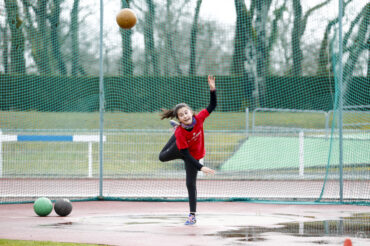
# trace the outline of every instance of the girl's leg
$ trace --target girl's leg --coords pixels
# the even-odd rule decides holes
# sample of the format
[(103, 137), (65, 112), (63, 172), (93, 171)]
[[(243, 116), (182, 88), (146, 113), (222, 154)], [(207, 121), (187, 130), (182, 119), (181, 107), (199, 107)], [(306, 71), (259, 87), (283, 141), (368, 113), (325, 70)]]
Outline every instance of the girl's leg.
[(173, 134), (165, 146), (164, 146), (159, 155), (159, 159), (162, 163), (163, 162), (169, 161), (177, 159), (182, 159), (182, 156), (178, 148), (177, 148), (175, 135)]
[(186, 186), (188, 191), (189, 201), (190, 213), (196, 213), (197, 199), (197, 192), (196, 183), (198, 170), (190, 163), (186, 163), (185, 161), (186, 177)]

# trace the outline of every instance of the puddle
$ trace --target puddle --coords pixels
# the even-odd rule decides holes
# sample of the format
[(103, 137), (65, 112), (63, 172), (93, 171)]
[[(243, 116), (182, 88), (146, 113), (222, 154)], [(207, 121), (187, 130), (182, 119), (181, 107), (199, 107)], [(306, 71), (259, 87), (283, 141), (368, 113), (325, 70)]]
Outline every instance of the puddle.
[[(271, 233), (287, 235), (298, 237), (334, 237), (365, 238), (370, 238), (370, 214), (355, 214), (354, 216), (346, 217), (335, 220), (331, 220), (287, 223), (277, 223), (278, 227), (268, 227), (252, 226), (240, 227), (236, 229), (232, 229), (218, 232), (213, 234), (208, 234), (205, 236), (216, 236), (224, 238), (234, 238), (240, 241), (264, 241), (264, 236), (262, 235)], [(325, 240), (317, 240), (317, 244), (325, 244)]]
[(63, 227), (73, 225), (73, 222), (63, 222), (61, 223), (57, 223), (46, 225), (42, 225), (40, 226), (53, 227)]
[[(245, 241), (253, 242), (264, 241), (267, 239), (263, 238), (261, 234), (268, 231), (269, 230), (264, 230), (267, 228), (248, 227), (244, 227), (246, 228), (242, 228), (225, 231), (220, 231), (214, 234), (207, 234), (204, 236), (215, 236), (223, 238), (232, 239), (242, 242)], [(262, 229), (261, 230), (261, 231), (258, 230)]]

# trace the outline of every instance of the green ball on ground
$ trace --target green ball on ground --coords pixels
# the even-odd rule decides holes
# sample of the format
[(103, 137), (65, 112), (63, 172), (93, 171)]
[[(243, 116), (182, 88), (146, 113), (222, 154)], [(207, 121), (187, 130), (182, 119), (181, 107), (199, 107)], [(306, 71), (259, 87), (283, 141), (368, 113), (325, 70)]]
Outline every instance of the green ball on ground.
[(35, 201), (33, 206), (34, 210), (34, 212), (39, 216), (43, 216), (41, 217), (47, 216), (52, 212), (53, 208), (53, 204), (52, 204), (51, 200), (45, 197), (40, 197)]
[(72, 209), (72, 205), (70, 201), (67, 199), (57, 199), (54, 205), (54, 211), (60, 216), (67, 216), (71, 213)]

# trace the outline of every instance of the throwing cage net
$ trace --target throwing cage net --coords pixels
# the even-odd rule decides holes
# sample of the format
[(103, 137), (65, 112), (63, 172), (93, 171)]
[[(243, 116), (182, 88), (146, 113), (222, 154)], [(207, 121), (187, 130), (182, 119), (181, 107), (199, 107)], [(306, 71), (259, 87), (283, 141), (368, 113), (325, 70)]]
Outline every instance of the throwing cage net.
[[(37, 197), (80, 199), (153, 200), (187, 200), (183, 160), (161, 163), (158, 158), (159, 153), (173, 133), (168, 120), (160, 120), (161, 108), (173, 108), (177, 103), (185, 102), (197, 113), (209, 104), (208, 74), (216, 75), (217, 108), (205, 122), (205, 165), (216, 170), (214, 176), (198, 175), (197, 187), (199, 200), (217, 200), (310, 202), (359, 203), (370, 204), (370, 153), (369, 4), (366, 0), (330, 1), (307, 1), (293, 0), (246, 1), (182, 0), (178, 1), (150, 0), (142, 1), (130, 0), (102, 2), (98, 1), (61, 0), (15, 1), (5, 0), (0, 6), (0, 203), (32, 201)], [(128, 30), (120, 29), (115, 21), (115, 16), (121, 8), (130, 8), (135, 11), (138, 20), (135, 27)]]

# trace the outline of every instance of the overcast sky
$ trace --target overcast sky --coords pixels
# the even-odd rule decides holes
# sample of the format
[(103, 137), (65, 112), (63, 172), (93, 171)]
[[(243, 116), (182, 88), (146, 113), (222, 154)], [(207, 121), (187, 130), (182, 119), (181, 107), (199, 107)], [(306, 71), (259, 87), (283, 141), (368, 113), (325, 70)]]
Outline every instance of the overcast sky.
[[(201, 18), (212, 19), (217, 21), (221, 24), (228, 25), (235, 25), (236, 16), (234, 0), (203, 0), (200, 13)], [(339, 0), (331, 0), (328, 6), (319, 10), (314, 13), (315, 17), (314, 20), (319, 26), (324, 21), (335, 18), (338, 13), (338, 8)], [(104, 1), (104, 16), (105, 14), (104, 22), (107, 27), (115, 25), (115, 16), (120, 8), (120, 0), (113, 1)], [(346, 10), (346, 16), (353, 16), (357, 14), (367, 2), (369, 0), (353, 0)], [(303, 15), (311, 7), (317, 4), (326, 1), (324, 0), (301, 0)], [(93, 1), (99, 5), (100, 0), (91, 0), (87, 1), (81, 1), (81, 5), (87, 4), (91, 5)], [(146, 7), (145, 1), (135, 1), (136, 5)], [(273, 5), (270, 9), (275, 9), (274, 5), (280, 6), (282, 1), (273, 1)], [(246, 0), (247, 7), (250, 7), (250, 1)], [(313, 26), (307, 26), (308, 29), (317, 28)], [(194, 6), (196, 2), (195, 0), (191, 2)], [(154, 1), (158, 3), (158, 0)], [(164, 3), (164, 0), (160, 1)]]
[[(235, 5), (234, 0), (203, 0), (200, 13), (200, 18), (217, 21), (224, 26), (234, 26), (236, 20)], [(321, 39), (325, 27), (328, 21), (336, 17), (338, 13), (338, 6), (339, 0), (331, 0), (329, 5), (317, 11), (309, 18), (308, 23), (303, 40)], [(104, 0), (104, 43), (108, 46), (116, 46), (120, 44), (119, 28), (116, 23), (115, 18), (121, 7), (121, 0)], [(87, 0), (85, 1), (80, 1), (81, 12), (79, 18), (86, 24), (93, 26), (94, 31), (99, 34), (100, 8), (100, 0)], [(351, 4), (347, 8), (343, 20), (345, 33), (348, 28), (349, 24), (368, 1), (369, 0), (352, 0)], [(301, 0), (303, 15), (310, 8), (318, 3), (324, 2), (326, 0)], [(65, 10), (64, 14), (64, 18), (69, 19), (72, 6), (74, 0), (66, 0), (63, 5)], [(4, 3), (0, 0), (0, 23), (5, 23), (5, 8)], [(139, 8), (146, 9), (146, 1), (142, 0), (134, 0), (135, 4), (133, 7), (138, 6)], [(285, 0), (274, 0), (270, 10), (276, 9)], [(192, 14), (195, 8), (196, 0), (192, 0), (187, 7)], [(139, 35), (135, 42), (138, 45), (144, 41)], [(167, 0), (152, 0), (156, 3), (165, 3)], [(246, 0), (246, 6), (250, 8), (250, 0)], [(134, 29), (134, 37), (141, 34)], [(229, 38), (232, 38), (233, 29), (230, 29)], [(91, 34), (91, 39), (96, 40), (96, 36)], [(291, 1), (287, 1), (288, 5), (291, 10)], [(288, 15), (287, 11), (285, 14)]]

